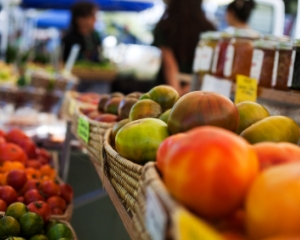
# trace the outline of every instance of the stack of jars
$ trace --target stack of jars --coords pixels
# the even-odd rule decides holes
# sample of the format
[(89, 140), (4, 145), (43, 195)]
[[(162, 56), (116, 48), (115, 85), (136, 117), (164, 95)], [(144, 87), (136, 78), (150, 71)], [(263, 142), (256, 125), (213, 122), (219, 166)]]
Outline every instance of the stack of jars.
[(284, 37), (267, 36), (263, 37), (258, 33), (252, 30), (242, 29), (235, 29), (233, 33), (208, 32), (201, 35), (201, 39), (197, 47), (196, 52), (194, 66), (194, 71), (200, 78), (200, 83), (205, 74), (210, 74), (219, 78), (235, 81), (237, 75), (245, 75), (257, 80), (260, 87), (269, 88), (273, 88), (281, 90), (300, 90), (300, 68), (298, 67), (300, 63), (300, 39), (292, 43), (288, 37)]

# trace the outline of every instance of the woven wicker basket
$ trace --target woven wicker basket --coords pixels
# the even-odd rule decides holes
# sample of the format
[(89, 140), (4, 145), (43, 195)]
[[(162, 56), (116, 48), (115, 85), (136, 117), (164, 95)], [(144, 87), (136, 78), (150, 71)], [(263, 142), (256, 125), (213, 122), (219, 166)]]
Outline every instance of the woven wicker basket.
[[(95, 121), (91, 119), (90, 119), (86, 116), (80, 111), (80, 108), (76, 108), (72, 120), (72, 131), (75, 136), (79, 139), (83, 146), (87, 149), (88, 153), (91, 157), (91, 160), (94, 161), (98, 162), (99, 165), (102, 169), (103, 165), (103, 156), (102, 152), (103, 146), (103, 139), (105, 132), (115, 124), (113, 123), (107, 123)], [(84, 118), (89, 124), (89, 139), (88, 143), (83, 142), (77, 133), (78, 123), (78, 122), (80, 118)]]
[(74, 91), (68, 91), (66, 92), (65, 92), (63, 101), (60, 112), (61, 115), (64, 119), (69, 120), (71, 121), (75, 114), (77, 110), (75, 109), (80, 108), (95, 108), (96, 110), (96, 106), (92, 104), (88, 103), (81, 102), (77, 100), (77, 98), (79, 95), (79, 93)]
[(103, 151), (104, 167), (105, 173), (108, 177), (111, 183), (115, 190), (127, 209), (134, 214), (140, 211), (136, 206), (136, 204), (138, 197), (138, 190), (140, 181), (140, 177), (142, 173), (142, 166), (134, 163), (124, 158), (118, 154), (112, 146), (110, 137), (111, 135), (111, 128), (106, 133), (104, 138)]

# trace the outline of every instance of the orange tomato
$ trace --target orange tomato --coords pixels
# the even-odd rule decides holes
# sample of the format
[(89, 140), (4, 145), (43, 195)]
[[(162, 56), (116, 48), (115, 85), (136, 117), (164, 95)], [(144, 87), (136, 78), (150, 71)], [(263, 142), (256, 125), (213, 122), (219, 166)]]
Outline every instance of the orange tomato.
[(37, 170), (33, 168), (26, 168), (25, 170), (28, 180), (31, 179), (40, 179), (41, 175), (41, 173)]
[(48, 176), (50, 179), (49, 180), (55, 179), (56, 177), (56, 173), (55, 169), (50, 166), (51, 165), (45, 164), (47, 165), (43, 165), (40, 169), (41, 176)]
[(215, 127), (207, 126), (197, 128), (186, 133), (186, 135), (181, 137), (172, 136), (162, 143), (157, 154), (157, 161), (160, 163), (163, 179), (168, 189), (173, 196), (192, 211), (204, 217), (211, 218), (219, 218), (227, 216), (231, 214), (241, 206), (248, 190), (259, 171), (259, 166), (257, 157), (252, 147), (244, 139), (229, 131)]
[(256, 179), (252, 185), (247, 195), (246, 202), (246, 225), (248, 234), (251, 239), (262, 239), (277, 236), (300, 236), (300, 229), (299, 225), (300, 221), (300, 162), (295, 162), (293, 163), (279, 165), (263, 171)]
[(0, 184), (3, 186), (7, 185), (7, 178), (8, 172), (4, 173), (3, 173), (1, 177)]

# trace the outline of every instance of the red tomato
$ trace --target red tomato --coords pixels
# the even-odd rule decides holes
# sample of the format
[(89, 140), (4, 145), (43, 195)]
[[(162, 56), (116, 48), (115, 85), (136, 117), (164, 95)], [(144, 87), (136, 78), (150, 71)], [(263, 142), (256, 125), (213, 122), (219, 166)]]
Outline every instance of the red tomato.
[(15, 144), (18, 144), (26, 153), (28, 158), (31, 159), (36, 159), (37, 157), (36, 151), (36, 147), (35, 143), (31, 140), (30, 139), (26, 139), (22, 141), (21, 141)]
[(14, 189), (18, 191), (19, 190), (24, 186), (27, 181), (27, 177), (25, 171), (21, 170), (13, 170), (9, 172), (6, 178), (7, 183), (8, 185), (13, 187)]
[(14, 143), (18, 143), (25, 139), (26, 140), (30, 138), (24, 133), (24, 132), (19, 129), (15, 129), (17, 128), (13, 129), (6, 134), (6, 136), (5, 136), (7, 141), (10, 142)]
[(0, 131), (0, 137), (5, 137), (6, 134), (4, 134), (6, 133), (1, 130)]
[(36, 189), (32, 189), (32, 190), (27, 191), (24, 196), (24, 200), (25, 204), (29, 204), (36, 201), (45, 201), (45, 199), (43, 195), (37, 190)]
[(0, 199), (1, 199), (6, 202), (7, 206), (8, 206), (12, 203), (16, 202), (17, 198), (17, 194), (15, 190), (10, 186), (2, 186), (4, 187), (0, 187)]
[(63, 210), (63, 213), (66, 209), (66, 201), (60, 197), (58, 196), (53, 196), (49, 198), (48, 197), (47, 202), (52, 209), (57, 208), (59, 208)]
[(74, 192), (72, 188), (69, 184), (61, 184), (60, 187), (61, 193), (60, 195), (68, 204), (73, 200)]
[(50, 206), (46, 203), (42, 201), (36, 201), (31, 203), (27, 206), (29, 210), (29, 211), (33, 212), (39, 215), (43, 218), (45, 224), (46, 223), (49, 221), (49, 220), (51, 216), (51, 211)]
[(46, 181), (41, 184), (41, 189), (44, 194), (48, 197), (55, 196), (59, 196), (60, 194), (60, 187), (58, 182), (53, 181), (49, 180), (51, 181)]
[(7, 205), (5, 201), (1, 199), (0, 200), (0, 210), (1, 212), (5, 212), (7, 208)]
[(51, 214), (56, 215), (63, 215), (64, 211), (62, 209), (58, 208), (51, 208)]
[(27, 161), (27, 156), (23, 149), (21, 148), (17, 145), (13, 143), (7, 143), (0, 146), (0, 162), (3, 161), (18, 161), (24, 163)]
[(42, 163), (38, 160), (28, 160), (26, 163), (26, 167), (29, 168), (40, 169), (40, 168), (42, 165)]
[(20, 192), (21, 194), (25, 194), (28, 191), (34, 189), (39, 189), (40, 183), (38, 180), (34, 179), (31, 179), (27, 181), (24, 186)]
[(2, 145), (6, 143), (6, 142), (5, 138), (0, 136), (0, 145)]
[(40, 158), (46, 159), (46, 161), (45, 159), (46, 163), (50, 163), (52, 158), (51, 154), (45, 149), (41, 148), (40, 148), (36, 151), (39, 159)]

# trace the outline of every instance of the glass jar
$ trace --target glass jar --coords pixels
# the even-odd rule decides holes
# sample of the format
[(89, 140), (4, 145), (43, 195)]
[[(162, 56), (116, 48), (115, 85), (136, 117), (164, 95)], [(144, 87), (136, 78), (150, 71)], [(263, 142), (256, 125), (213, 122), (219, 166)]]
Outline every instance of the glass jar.
[(291, 89), (296, 90), (300, 90), (300, 54), (300, 40), (295, 40), (293, 50), (292, 56), (293, 70), (293, 76), (291, 82)]
[(255, 79), (257, 80), (260, 87), (271, 88), (272, 84), (272, 82), (274, 82), (276, 76), (276, 72), (274, 70), (275, 63), (277, 62), (276, 56), (275, 58), (276, 53), (276, 49), (277, 43), (274, 41), (262, 40), (258, 40), (254, 42), (254, 49), (252, 57), (252, 64), (250, 73), (250, 77)]
[(277, 44), (278, 59), (276, 78), (275, 82), (272, 84), (275, 89), (287, 91), (291, 87), (291, 83), (293, 71), (293, 65), (292, 58), (293, 46), (292, 42), (282, 42)]
[(193, 71), (195, 74), (193, 77), (191, 89), (194, 90), (199, 90), (204, 76), (211, 73), (212, 62), (214, 54), (214, 51), (217, 45), (220, 38), (220, 33), (218, 32), (210, 31), (204, 33), (200, 35), (200, 40), (196, 48), (195, 58), (193, 66)]
[(226, 59), (223, 72), (225, 77), (232, 80), (232, 81), (236, 81), (236, 76), (240, 74), (241, 75), (249, 76), (251, 67), (253, 48), (253, 41), (258, 39), (261, 35), (255, 31), (251, 30), (240, 29), (236, 29), (231, 40), (226, 52)]
[(212, 74), (217, 77), (223, 78), (224, 76), (224, 74), (223, 74), (226, 57), (226, 52), (229, 45), (230, 41), (232, 37), (232, 34), (225, 32), (220, 34), (222, 35), (221, 36), (219, 41), (215, 49), (214, 53), (214, 57), (212, 67)]

